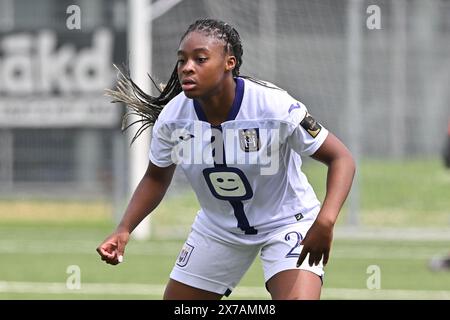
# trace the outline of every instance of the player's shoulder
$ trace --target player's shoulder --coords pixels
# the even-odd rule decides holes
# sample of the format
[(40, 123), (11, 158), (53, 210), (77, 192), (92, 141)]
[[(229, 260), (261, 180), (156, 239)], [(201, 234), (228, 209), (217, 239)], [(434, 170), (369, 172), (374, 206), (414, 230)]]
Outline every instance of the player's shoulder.
[(282, 96), (288, 94), (287, 91), (272, 83), (264, 80), (247, 77), (241, 79), (243, 79), (245, 83), (245, 90), (250, 93), (256, 95), (271, 97)]
[(184, 92), (180, 92), (180, 93), (169, 101), (164, 107), (158, 117), (158, 122), (165, 122), (176, 121), (176, 120), (189, 118), (190, 114), (189, 110), (193, 108), (187, 108), (186, 105), (192, 104), (192, 100), (185, 96)]
[(249, 99), (257, 102), (255, 106), (259, 109), (258, 114), (263, 117), (268, 118), (290, 121), (291, 114), (297, 114), (297, 116), (304, 116), (307, 111), (305, 105), (297, 99), (292, 96), (285, 90), (272, 83), (266, 81), (245, 79), (246, 90)]

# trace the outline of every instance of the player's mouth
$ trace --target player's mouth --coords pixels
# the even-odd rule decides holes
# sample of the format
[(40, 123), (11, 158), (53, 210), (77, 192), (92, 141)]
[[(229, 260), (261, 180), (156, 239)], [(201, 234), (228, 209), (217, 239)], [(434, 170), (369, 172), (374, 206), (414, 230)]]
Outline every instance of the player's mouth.
[(185, 78), (187, 79), (183, 79), (181, 84), (183, 92), (184, 91), (189, 91), (195, 89), (197, 85), (195, 81), (194, 80), (190, 78)]

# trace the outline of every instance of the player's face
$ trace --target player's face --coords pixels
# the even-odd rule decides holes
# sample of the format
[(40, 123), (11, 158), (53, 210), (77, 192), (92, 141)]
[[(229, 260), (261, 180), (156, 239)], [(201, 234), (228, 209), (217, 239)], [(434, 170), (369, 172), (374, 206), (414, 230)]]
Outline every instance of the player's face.
[(225, 45), (223, 41), (207, 35), (201, 32), (191, 32), (181, 41), (177, 55), (178, 55), (178, 77), (183, 91), (188, 98), (206, 98), (215, 94), (221, 89), (221, 85), (226, 77), (230, 76), (235, 64), (235, 57), (225, 53)]

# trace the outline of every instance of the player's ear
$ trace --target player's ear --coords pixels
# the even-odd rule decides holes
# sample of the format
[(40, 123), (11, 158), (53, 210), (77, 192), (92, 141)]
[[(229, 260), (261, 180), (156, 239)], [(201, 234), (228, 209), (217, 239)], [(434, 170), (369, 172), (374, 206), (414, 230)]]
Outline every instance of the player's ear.
[(231, 71), (235, 68), (236, 64), (236, 57), (233, 55), (227, 55), (226, 60), (225, 71)]

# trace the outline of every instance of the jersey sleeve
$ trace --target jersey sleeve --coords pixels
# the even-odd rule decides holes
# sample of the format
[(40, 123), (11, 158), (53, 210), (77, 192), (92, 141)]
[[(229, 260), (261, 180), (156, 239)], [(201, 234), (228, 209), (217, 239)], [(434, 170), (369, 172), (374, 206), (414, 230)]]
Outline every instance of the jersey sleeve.
[(152, 133), (149, 152), (149, 160), (154, 164), (159, 167), (168, 167), (174, 163), (172, 156), (174, 146), (174, 142), (172, 141), (169, 128), (164, 126), (158, 119), (152, 129)]
[(288, 118), (292, 129), (287, 140), (290, 147), (296, 152), (301, 155), (307, 155), (309, 156), (315, 153), (324, 142), (328, 134), (328, 130), (325, 128), (309, 114), (307, 108), (301, 102), (295, 101), (290, 106), (288, 110), (289, 115)]

